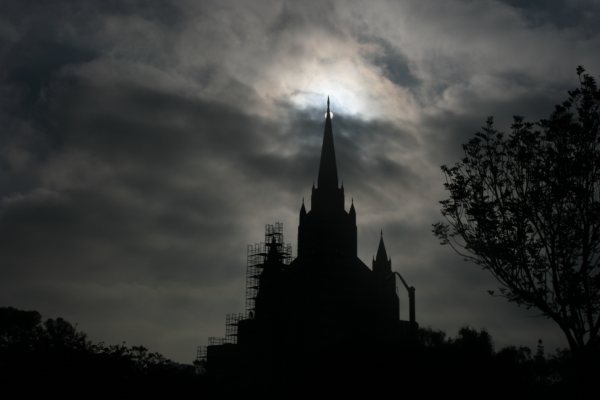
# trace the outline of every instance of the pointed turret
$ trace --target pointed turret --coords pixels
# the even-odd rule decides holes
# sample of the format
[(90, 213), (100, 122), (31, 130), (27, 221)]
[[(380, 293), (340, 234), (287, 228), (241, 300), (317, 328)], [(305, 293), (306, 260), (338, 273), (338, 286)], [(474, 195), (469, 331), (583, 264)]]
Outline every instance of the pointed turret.
[(388, 257), (383, 238), (383, 232), (381, 231), (377, 253), (373, 261), (372, 268), (374, 278), (378, 287), (379, 295), (379, 311), (380, 315), (384, 320), (393, 321), (397, 321), (399, 317), (399, 300), (396, 291), (396, 283), (394, 274), (391, 268), (391, 258)]
[(377, 273), (386, 274), (391, 273), (391, 259), (388, 257), (383, 238), (382, 230), (381, 234), (377, 252), (375, 257), (373, 261), (373, 271)]
[(338, 188), (338, 180), (337, 167), (335, 155), (331, 117), (329, 97), (327, 98), (327, 109), (322, 148), (320, 163), (319, 167), (318, 184), (318, 189), (327, 189)]
[(375, 259), (377, 261), (389, 261), (384, 242), (383, 237), (382, 231), (381, 231), (379, 244), (378, 247), (377, 253)]

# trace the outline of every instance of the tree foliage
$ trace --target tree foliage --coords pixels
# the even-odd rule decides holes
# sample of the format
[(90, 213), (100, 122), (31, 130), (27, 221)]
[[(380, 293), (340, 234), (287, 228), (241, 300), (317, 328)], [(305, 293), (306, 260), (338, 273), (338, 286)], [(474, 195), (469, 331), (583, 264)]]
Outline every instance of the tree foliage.
[(4, 385), (9, 384), (14, 385), (22, 380), (40, 382), (48, 382), (59, 385), (76, 384), (95, 385), (99, 383), (106, 389), (124, 385), (134, 386), (144, 384), (147, 388), (166, 387), (172, 384), (195, 384), (194, 367), (174, 363), (158, 353), (151, 352), (143, 346), (109, 345), (91, 342), (84, 333), (67, 321), (61, 318), (43, 320), (37, 311), (24, 311), (9, 307), (0, 307), (0, 384)]
[(568, 99), (556, 107), (549, 117), (533, 124), (516, 115), (509, 134), (499, 131), (490, 116), (485, 126), (464, 147), (464, 158), (453, 166), (442, 166), (449, 197), (441, 202), (441, 211), (447, 222), (434, 224), (433, 233), (445, 244), (491, 273), (499, 283), (499, 292), (509, 300), (530, 308), (535, 308), (556, 322), (564, 332), (573, 353), (597, 351), (599, 343), (600, 313), (600, 92), (594, 79), (578, 66), (579, 87), (568, 93)]

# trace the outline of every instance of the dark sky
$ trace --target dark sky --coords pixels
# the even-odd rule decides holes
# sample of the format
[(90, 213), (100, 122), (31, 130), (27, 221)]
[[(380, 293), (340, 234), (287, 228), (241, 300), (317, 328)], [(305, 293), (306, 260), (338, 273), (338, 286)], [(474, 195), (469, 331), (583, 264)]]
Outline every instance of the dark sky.
[(0, 8), (0, 304), (38, 310), (46, 317), (63, 316), (98, 341), (144, 345), (177, 361), (192, 362), (196, 346), (224, 333), (225, 313), (243, 311), (246, 244), (262, 240), (265, 224), (283, 221), (287, 240), (295, 246), (299, 207), (316, 177), (327, 94), (331, 97), (339, 174), (346, 188), (347, 206), (353, 196), (358, 215), (359, 255), (368, 265), (376, 250), (381, 228), (395, 269), (417, 288), (417, 318), (421, 325), (445, 330), (452, 336), (464, 324), (490, 330), (498, 348), (509, 344), (534, 346), (541, 337), (549, 350), (566, 345), (558, 329), (537, 314), (488, 295), (486, 290), (497, 288), (491, 276), (438, 244), (430, 225), (441, 219), (438, 202), (445, 197), (439, 165), (458, 161), (462, 144), (493, 114), (500, 126), (509, 126), (513, 113), (536, 119), (545, 116), (578, 84), (575, 69), (581, 63), (596, 77), (600, 72), (600, 2), (595, 0), (508, 1), (223, 1), (2, 1)]

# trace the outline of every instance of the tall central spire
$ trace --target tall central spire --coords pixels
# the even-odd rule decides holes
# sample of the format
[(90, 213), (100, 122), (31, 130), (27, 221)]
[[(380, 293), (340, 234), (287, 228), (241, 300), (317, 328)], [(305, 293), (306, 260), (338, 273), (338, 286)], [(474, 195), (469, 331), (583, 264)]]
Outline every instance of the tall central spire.
[(344, 187), (338, 187), (338, 177), (332, 128), (332, 114), (329, 107), (330, 103), (328, 97), (327, 102), (327, 110), (318, 176), (318, 187), (312, 186), (311, 201), (311, 209), (308, 213), (303, 205), (300, 211), (300, 222), (298, 228), (298, 258), (324, 256), (328, 259), (332, 257), (345, 257), (356, 258), (357, 247), (356, 211), (352, 205), (350, 212), (346, 212), (345, 207)]
[(318, 189), (325, 189), (338, 188), (338, 179), (334, 145), (332, 127), (330, 108), (329, 109), (330, 102), (328, 96), (327, 103), (327, 109), (324, 133), (318, 179)]

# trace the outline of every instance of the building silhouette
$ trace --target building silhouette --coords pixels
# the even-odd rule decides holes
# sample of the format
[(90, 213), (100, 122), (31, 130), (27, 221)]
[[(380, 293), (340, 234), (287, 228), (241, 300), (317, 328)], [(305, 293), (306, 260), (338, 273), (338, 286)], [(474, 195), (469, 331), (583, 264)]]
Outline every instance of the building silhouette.
[[(208, 347), (199, 349), (199, 359), (203, 360), (207, 374), (228, 387), (253, 385), (261, 388), (286, 387), (306, 379), (334, 382), (336, 377), (346, 379), (358, 370), (385, 359), (390, 349), (410, 345), (416, 332), (414, 288), (408, 285), (399, 273), (393, 272), (382, 235), (370, 269), (357, 255), (356, 211), (353, 202), (346, 212), (344, 186), (339, 186), (331, 116), (328, 99), (317, 185), (313, 184), (309, 211), (303, 201), (299, 215), (297, 257), (292, 260), (291, 245), (284, 243), (282, 224), (266, 225), (265, 241), (248, 247), (245, 314), (227, 314), (225, 338), (210, 338)], [(397, 276), (409, 294), (409, 321), (400, 320)]]

